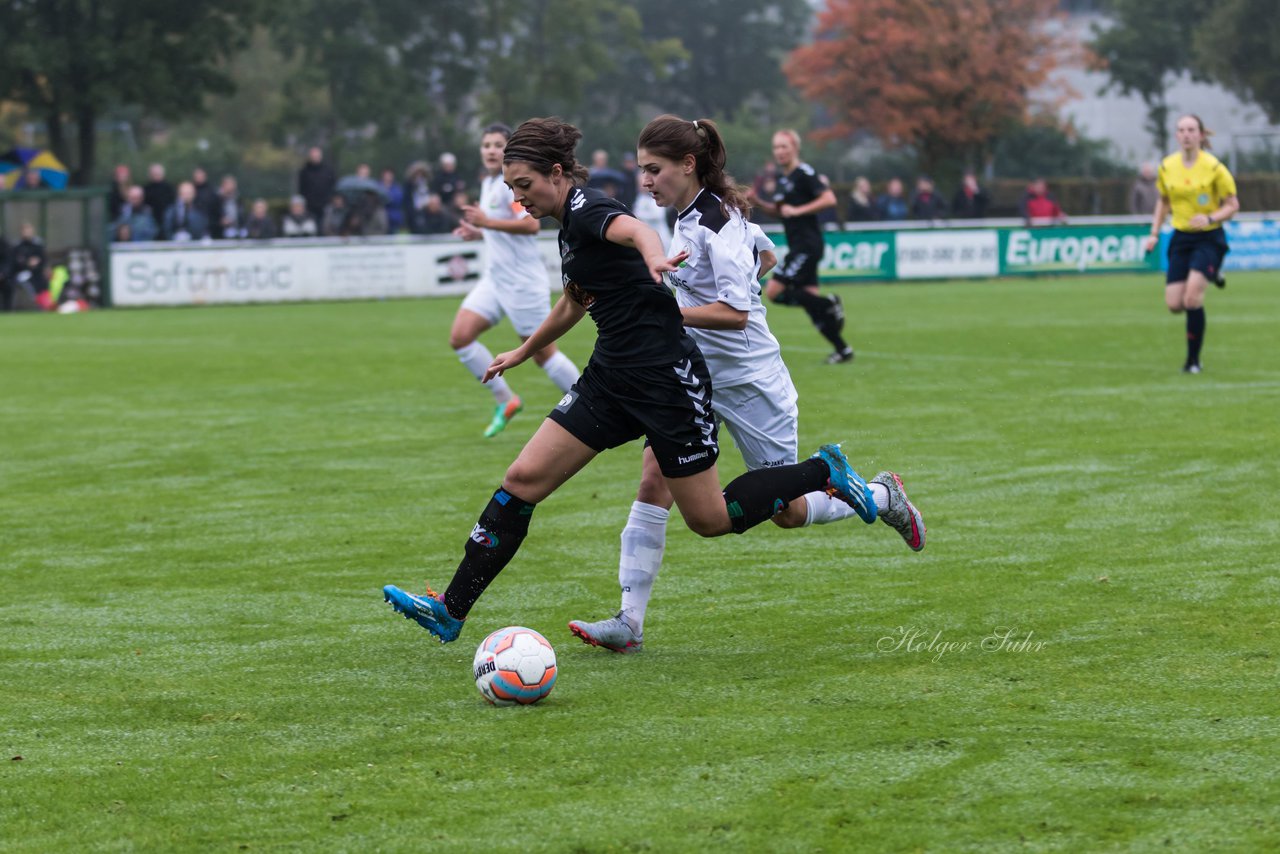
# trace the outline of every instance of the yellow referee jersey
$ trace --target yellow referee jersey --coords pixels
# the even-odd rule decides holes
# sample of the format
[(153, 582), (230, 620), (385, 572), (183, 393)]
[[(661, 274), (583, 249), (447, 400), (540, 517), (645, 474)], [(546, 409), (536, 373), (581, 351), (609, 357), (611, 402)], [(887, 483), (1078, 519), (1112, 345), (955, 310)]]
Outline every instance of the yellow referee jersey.
[[(1196, 214), (1209, 214), (1221, 207), (1223, 199), (1238, 193), (1235, 182), (1227, 167), (1212, 154), (1201, 150), (1194, 165), (1189, 169), (1184, 166), (1181, 153), (1177, 152), (1165, 158), (1160, 165), (1156, 186), (1162, 197), (1168, 199), (1171, 207), (1173, 228), (1184, 231), (1189, 230), (1189, 221)], [(1210, 226), (1209, 230), (1222, 227), (1218, 224)]]

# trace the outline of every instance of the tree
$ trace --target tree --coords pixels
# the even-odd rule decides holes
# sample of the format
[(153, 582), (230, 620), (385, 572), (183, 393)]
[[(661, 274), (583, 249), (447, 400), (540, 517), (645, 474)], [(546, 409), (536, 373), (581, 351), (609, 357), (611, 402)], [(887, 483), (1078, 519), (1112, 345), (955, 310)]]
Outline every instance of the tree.
[(653, 81), (656, 92), (651, 98), (673, 113), (695, 117), (728, 117), (750, 105), (758, 107), (786, 93), (786, 79), (780, 69), (787, 53), (804, 38), (812, 14), (807, 0), (701, 0), (694, 6), (687, 0), (636, 0), (635, 6), (641, 16), (646, 40), (670, 39), (682, 45), (684, 51), (665, 67), (670, 84)]
[(1222, 0), (1214, 5), (1212, 14), (1204, 16), (1196, 28), (1194, 43), (1198, 64), (1214, 79), (1246, 98), (1259, 104), (1273, 123), (1280, 122), (1280, 17), (1276, 16), (1275, 0)]
[(272, 7), (271, 28), (278, 45), (287, 55), (301, 58), (299, 69), (284, 81), (287, 101), (285, 121), (315, 142), (329, 143), (345, 131), (373, 128), (384, 138), (411, 135), (437, 147), (454, 143), (467, 113), (465, 105), (477, 82), (476, 61), (479, 19), (477, 4), (422, 3), (417, 0), (298, 0)]
[(923, 169), (929, 173), (958, 156), (972, 162), (980, 158), (998, 131), (1027, 114), (1031, 91), (1044, 84), (1066, 46), (1043, 26), (1055, 14), (1057, 0), (830, 0), (819, 14), (815, 40), (793, 51), (783, 67), (792, 84), (806, 97), (825, 106), (833, 123), (817, 135), (832, 138), (869, 131), (887, 145), (911, 145), (916, 151)]
[[(0, 52), (0, 97), (23, 104), (46, 125), (49, 148), (72, 168), (72, 183), (86, 184), (94, 180), (97, 119), (114, 105), (135, 104), (156, 115), (171, 117), (200, 112), (204, 94), (231, 91), (230, 82), (217, 63), (240, 46), (259, 9), (259, 0), (204, 0), (198, 3), (175, 3), (170, 0), (132, 0), (128, 4), (101, 0), (9, 0), (0, 4), (0, 32), (5, 33), (5, 49)], [(76, 157), (71, 157), (70, 129), (74, 128)]]
[(1169, 84), (1183, 73), (1191, 73), (1194, 79), (1205, 79), (1191, 63), (1191, 48), (1195, 26), (1218, 15), (1216, 6), (1213, 15), (1203, 15), (1205, 7), (1197, 0), (1114, 0), (1111, 6), (1112, 21), (1105, 25), (1094, 25), (1094, 38), (1090, 45), (1093, 55), (1091, 65), (1106, 72), (1111, 79), (1101, 92), (1117, 89), (1124, 94), (1137, 94), (1148, 108), (1146, 128), (1160, 151), (1168, 151), (1170, 119), (1167, 92)]
[(635, 120), (636, 97), (654, 77), (662, 63), (684, 54), (678, 43), (671, 39), (646, 41), (643, 34), (640, 14), (632, 4), (611, 0), (490, 0), (484, 20), (486, 35), (482, 44), (484, 89), (482, 104), (493, 113), (515, 123), (531, 116), (561, 115), (600, 130)]

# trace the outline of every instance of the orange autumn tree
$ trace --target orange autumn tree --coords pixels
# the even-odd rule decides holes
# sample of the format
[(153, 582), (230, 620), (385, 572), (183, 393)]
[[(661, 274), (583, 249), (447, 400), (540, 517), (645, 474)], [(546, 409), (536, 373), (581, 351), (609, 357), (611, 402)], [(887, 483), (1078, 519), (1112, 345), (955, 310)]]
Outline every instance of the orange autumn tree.
[(922, 168), (932, 173), (941, 162), (978, 159), (1002, 129), (1026, 116), (1033, 91), (1044, 84), (1066, 50), (1066, 43), (1045, 26), (1056, 21), (1058, 0), (828, 0), (819, 17), (813, 41), (792, 51), (783, 68), (789, 80), (806, 98), (824, 106), (835, 123), (814, 135), (827, 138), (840, 138), (868, 130), (888, 146), (909, 145), (916, 150)]

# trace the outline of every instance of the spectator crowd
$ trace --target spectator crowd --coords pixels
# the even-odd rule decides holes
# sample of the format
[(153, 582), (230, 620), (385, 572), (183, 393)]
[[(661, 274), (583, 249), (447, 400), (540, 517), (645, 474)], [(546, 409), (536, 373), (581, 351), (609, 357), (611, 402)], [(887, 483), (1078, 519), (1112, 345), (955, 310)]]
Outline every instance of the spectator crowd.
[(145, 182), (136, 182), (129, 167), (121, 164), (114, 169), (108, 209), (112, 242), (155, 241), (195, 241), (336, 236), (367, 236), (408, 232), (414, 234), (445, 234), (453, 231), (462, 219), (462, 207), (471, 203), (469, 181), (459, 173), (455, 155), (442, 153), (434, 169), (425, 161), (412, 162), (401, 177), (391, 168), (383, 168), (375, 179), (368, 164), (359, 164), (353, 174), (341, 178), (320, 147), (312, 147), (297, 175), (296, 190), (284, 212), (277, 218), (265, 198), (243, 199), (235, 175), (223, 176), (215, 187), (205, 170), (199, 167), (176, 185), (168, 179), (164, 165), (151, 164)]
[[(459, 173), (457, 158), (446, 151), (433, 166), (426, 161), (412, 162), (402, 174), (383, 167), (375, 177), (368, 164), (360, 164), (352, 174), (341, 178), (320, 147), (312, 147), (297, 175), (296, 191), (278, 217), (265, 199), (242, 199), (235, 175), (224, 176), (215, 187), (204, 169), (196, 168), (187, 179), (172, 184), (161, 164), (151, 164), (144, 183), (135, 183), (128, 166), (116, 166), (109, 203), (110, 237), (114, 241), (253, 239), (396, 234), (448, 234), (458, 227), (464, 207), (471, 203), (472, 182)], [(902, 177), (890, 177), (876, 193), (869, 178), (857, 175), (840, 211), (832, 209), (819, 214), (826, 228), (874, 222), (914, 221), (932, 223), (985, 218), (992, 200), (974, 171), (966, 171), (948, 199), (929, 176), (917, 176), (910, 194)], [(591, 157), (589, 185), (617, 197), (633, 208), (644, 203), (634, 152), (626, 153), (617, 167), (610, 165), (608, 152), (596, 150)], [(1067, 217), (1041, 177), (1029, 182), (1019, 204), (1019, 214), (1030, 223), (1066, 223)], [(1145, 163), (1131, 190), (1130, 211), (1147, 214), (1155, 207), (1154, 167)], [(770, 160), (755, 177), (752, 188), (758, 197), (770, 198), (778, 178), (776, 165)]]

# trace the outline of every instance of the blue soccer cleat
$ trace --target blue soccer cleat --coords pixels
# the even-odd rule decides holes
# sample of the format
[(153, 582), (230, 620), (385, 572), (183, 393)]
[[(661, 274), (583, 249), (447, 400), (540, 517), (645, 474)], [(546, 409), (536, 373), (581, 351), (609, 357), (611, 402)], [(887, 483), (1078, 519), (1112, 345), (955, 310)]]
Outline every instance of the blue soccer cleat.
[(829, 480), (827, 492), (851, 506), (862, 520), (868, 524), (874, 523), (878, 515), (873, 494), (865, 481), (852, 467), (842, 451), (839, 444), (822, 445), (812, 458), (821, 459), (829, 467)]
[(465, 621), (457, 619), (449, 614), (443, 600), (443, 595), (436, 594), (428, 588), (428, 595), (423, 597), (408, 593), (393, 585), (388, 585), (383, 588), (384, 600), (392, 605), (393, 609), (407, 618), (415, 620), (419, 625), (437, 637), (443, 644), (457, 639)]

